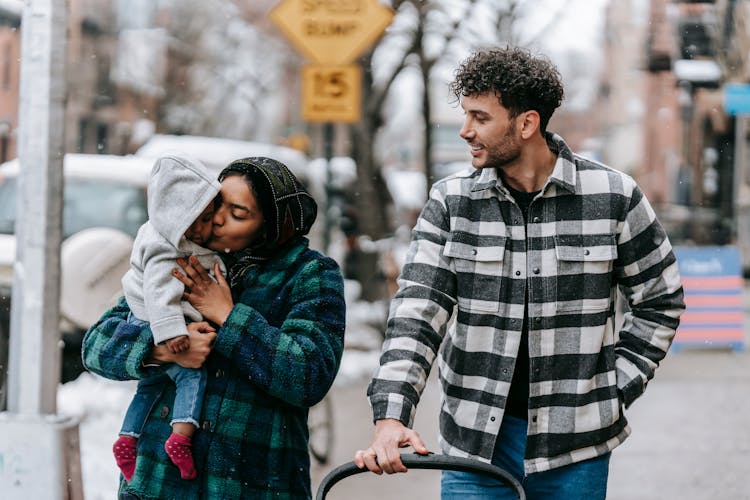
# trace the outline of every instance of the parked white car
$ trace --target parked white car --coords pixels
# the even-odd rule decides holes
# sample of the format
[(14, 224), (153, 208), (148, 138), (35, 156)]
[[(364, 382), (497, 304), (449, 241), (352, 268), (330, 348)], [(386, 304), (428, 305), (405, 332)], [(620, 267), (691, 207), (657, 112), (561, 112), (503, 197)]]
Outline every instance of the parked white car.
[[(277, 159), (286, 164), (311, 191), (322, 208), (324, 179), (319, 179), (310, 173), (307, 156), (296, 150), (278, 145), (218, 138), (191, 136), (155, 135), (135, 155), (121, 156), (78, 154), (66, 154), (64, 160), (64, 183), (63, 241), (61, 251), (61, 334), (65, 344), (62, 381), (76, 377), (81, 371), (79, 350), (83, 332), (121, 295), (120, 279), (128, 267), (132, 241), (138, 229), (147, 219), (146, 189), (149, 175), (155, 159), (166, 153), (186, 154), (201, 161), (217, 173), (234, 159), (251, 156), (265, 156)], [(16, 159), (0, 165), (0, 409), (3, 408), (13, 270), (16, 249), (15, 226), (17, 205), (16, 188), (20, 165)], [(314, 247), (319, 238), (321, 222), (315, 224), (310, 236)]]
[(279, 145), (249, 141), (213, 137), (181, 135), (155, 134), (136, 151), (135, 155), (141, 157), (156, 158), (166, 153), (180, 153), (188, 155), (204, 163), (210, 168), (219, 171), (233, 161), (241, 158), (253, 156), (263, 156), (273, 158), (287, 165), (293, 173), (302, 179), (306, 176), (309, 160), (305, 154), (295, 149)]
[[(80, 343), (82, 334), (88, 327), (121, 293), (120, 280), (128, 265), (132, 241), (138, 229), (147, 220), (146, 187), (153, 160), (134, 156), (67, 154), (64, 159), (63, 240), (61, 252), (61, 332), (67, 354), (63, 363), (63, 380), (71, 378), (80, 373)], [(9, 317), (14, 265), (16, 251), (15, 228), (19, 163), (16, 159), (0, 165), (0, 366), (0, 408), (2, 407), (9, 331)]]
[(318, 204), (318, 217), (308, 236), (313, 248), (321, 249), (326, 197), (325, 185), (326, 179), (324, 172), (317, 171), (311, 168), (311, 160), (301, 151), (285, 146), (259, 142), (213, 137), (181, 135), (155, 134), (135, 152), (136, 156), (154, 159), (167, 153), (184, 154), (203, 162), (206, 166), (218, 172), (235, 160), (247, 157), (267, 157), (275, 159), (285, 164), (305, 186)]

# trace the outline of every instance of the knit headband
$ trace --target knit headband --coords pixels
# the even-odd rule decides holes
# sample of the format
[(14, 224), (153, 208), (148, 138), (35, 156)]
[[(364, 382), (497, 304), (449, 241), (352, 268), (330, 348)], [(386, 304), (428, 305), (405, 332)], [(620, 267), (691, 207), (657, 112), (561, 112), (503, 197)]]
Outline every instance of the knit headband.
[(317, 204), (286, 165), (274, 159), (263, 157), (250, 157), (233, 161), (219, 174), (219, 182), (232, 175), (241, 175), (251, 183), (264, 218), (265, 236), (262, 240), (232, 257), (238, 258), (236, 264), (245, 263), (233, 270), (230, 266), (230, 277), (238, 278), (245, 274), (250, 263), (269, 259), (275, 251), (296, 236), (302, 236), (308, 233), (317, 216)]

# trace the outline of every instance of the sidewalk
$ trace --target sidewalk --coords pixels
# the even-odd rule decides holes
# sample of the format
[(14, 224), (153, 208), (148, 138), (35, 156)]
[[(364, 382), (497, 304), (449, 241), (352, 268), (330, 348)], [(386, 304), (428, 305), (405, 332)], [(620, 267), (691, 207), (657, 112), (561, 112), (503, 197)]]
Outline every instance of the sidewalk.
[(750, 410), (750, 356), (747, 352), (682, 350), (668, 355), (646, 392), (626, 413), (633, 432), (626, 442), (614, 451), (611, 462), (608, 500), (654, 499), (703, 500), (717, 498), (737, 499), (750, 498), (747, 482), (750, 454), (750, 427), (747, 422)]
[(682, 349), (668, 354), (645, 393), (626, 413), (633, 432), (626, 442), (614, 451), (611, 462), (608, 500), (654, 499), (704, 500), (716, 498), (750, 499), (750, 488), (747, 483), (750, 470), (750, 291), (747, 280), (744, 293), (746, 345), (744, 352), (725, 349)]
[(670, 499), (693, 500), (715, 498), (750, 499), (750, 490), (747, 486), (750, 454), (750, 329), (750, 281), (746, 280), (744, 296), (745, 312), (745, 351), (733, 351), (726, 349), (681, 349), (668, 354), (645, 393), (626, 413), (634, 434), (612, 454), (608, 500), (649, 499)]

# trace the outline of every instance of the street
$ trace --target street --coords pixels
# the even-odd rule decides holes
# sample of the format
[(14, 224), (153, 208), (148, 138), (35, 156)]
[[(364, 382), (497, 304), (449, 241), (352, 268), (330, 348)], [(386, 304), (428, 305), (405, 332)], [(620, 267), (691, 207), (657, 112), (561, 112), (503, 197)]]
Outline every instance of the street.
[[(414, 1), (356, 0), (150, 1), (0, 0), (0, 500), (106, 500), (116, 496), (120, 472), (112, 446), (138, 382), (109, 379), (139, 378), (161, 351), (116, 344), (123, 330), (99, 318), (125, 293), (136, 316), (157, 327), (168, 302), (150, 299), (152, 262), (211, 251), (221, 256), (232, 291), (207, 280), (181, 279), (170, 304), (188, 301), (222, 333), (209, 365), (223, 362), (193, 399), (196, 446), (202, 485), (176, 485), (203, 494), (228, 477), (245, 496), (251, 482), (239, 473), (247, 462), (276, 496), (273, 454), (253, 451), (280, 448), (280, 457), (306, 429), (298, 406), (327, 387), (341, 321), (346, 319), (345, 355), (329, 397), (333, 407), (334, 447), (327, 464), (311, 463), (313, 495), (326, 474), (369, 445), (374, 427), (366, 393), (394, 285), (411, 281), (409, 271), (396, 279), (408, 258), (420, 294), (408, 300), (433, 309), (432, 295), (480, 306), (464, 315), (474, 325), (523, 323), (546, 338), (533, 353), (551, 405), (559, 405), (581, 434), (597, 435), (579, 416), (590, 394), (578, 365), (598, 351), (575, 337), (590, 326), (588, 305), (606, 305), (607, 288), (618, 282), (657, 330), (672, 332), (657, 310), (676, 289), (661, 269), (668, 246), (652, 223), (657, 216), (674, 247), (685, 289), (695, 291), (680, 332), (695, 345), (671, 350), (643, 396), (625, 411), (633, 434), (611, 454), (608, 500), (750, 498), (744, 475), (750, 466), (750, 276), (750, 0)], [(335, 485), (329, 499), (439, 498), (440, 472), (416, 470), (391, 476), (360, 473)], [(166, 154), (202, 163), (200, 196), (162, 197), (155, 167)], [(416, 414), (415, 429), (436, 454), (440, 396), (436, 366)], [(138, 466), (138, 476), (159, 483), (146, 494), (168, 496), (174, 472), (162, 447), (151, 449), (145, 433), (137, 452), (161, 468)], [(181, 221), (164, 253), (152, 259), (148, 220), (162, 218), (156, 199)], [(468, 334), (456, 372), (487, 354), (510, 359), (495, 331), (483, 337), (478, 344)], [(257, 408), (272, 410), (280, 425), (243, 429), (236, 416), (263, 414)], [(567, 437), (558, 419), (532, 416), (539, 427)], [(492, 374), (474, 385), (482, 398), (501, 382)], [(202, 360), (212, 347), (200, 342), (181, 359)], [(151, 407), (163, 419), (181, 412), (178, 403)], [(501, 423), (479, 400), (476, 422)], [(342, 305), (334, 260), (347, 282)], [(490, 309), (507, 302), (509, 313), (492, 319)], [(225, 436), (232, 453), (211, 452)], [(296, 463), (283, 471), (296, 476), (308, 472)], [(410, 227), (423, 236), (409, 246)]]
[[(322, 466), (312, 463), (311, 472), (314, 493), (325, 475), (336, 466), (352, 460), (356, 450), (367, 446), (372, 436), (372, 416), (366, 396), (367, 380), (361, 380), (339, 387), (335, 387), (332, 396), (334, 400), (335, 428), (334, 452), (328, 465)], [(326, 498), (333, 500), (356, 499), (360, 500), (389, 498), (395, 500), (401, 498), (420, 498), (425, 500), (439, 497), (440, 471), (414, 470), (404, 475), (384, 476), (367, 473), (360, 474), (343, 480), (335, 485)], [(415, 427), (431, 451), (438, 452), (437, 439), (437, 421), (439, 398), (437, 379), (433, 373), (417, 412)], [(412, 451), (408, 448), (402, 452), (407, 453)]]
[[(750, 404), (750, 353), (708, 348), (704, 349), (684, 349), (670, 352), (645, 393), (626, 413), (633, 433), (612, 455), (608, 496), (609, 500), (661, 500), (665, 499), (700, 500), (719, 498), (750, 499), (750, 492), (745, 482), (750, 462), (750, 428), (747, 424)], [(328, 466), (312, 466), (313, 492), (328, 471), (352, 459), (355, 451), (368, 445), (372, 431), (371, 416), (365, 394), (367, 381), (363, 380), (334, 388), (335, 436), (334, 452)], [(334, 486), (326, 498), (362, 500), (386, 498), (430, 499), (439, 497), (439, 471), (412, 470), (405, 475), (380, 477), (373, 474), (362, 474), (347, 478)], [(431, 450), (437, 451), (437, 412), (439, 395), (434, 373), (418, 409), (415, 427)]]

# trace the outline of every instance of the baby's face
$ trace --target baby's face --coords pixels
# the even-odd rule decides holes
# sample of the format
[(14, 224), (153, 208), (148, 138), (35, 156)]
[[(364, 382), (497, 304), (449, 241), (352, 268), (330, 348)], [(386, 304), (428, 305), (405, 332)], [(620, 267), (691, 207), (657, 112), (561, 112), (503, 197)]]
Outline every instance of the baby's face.
[(211, 202), (204, 210), (188, 229), (185, 233), (185, 237), (189, 240), (199, 245), (204, 246), (210, 238), (212, 233), (213, 223), (212, 221), (214, 213), (214, 202)]

